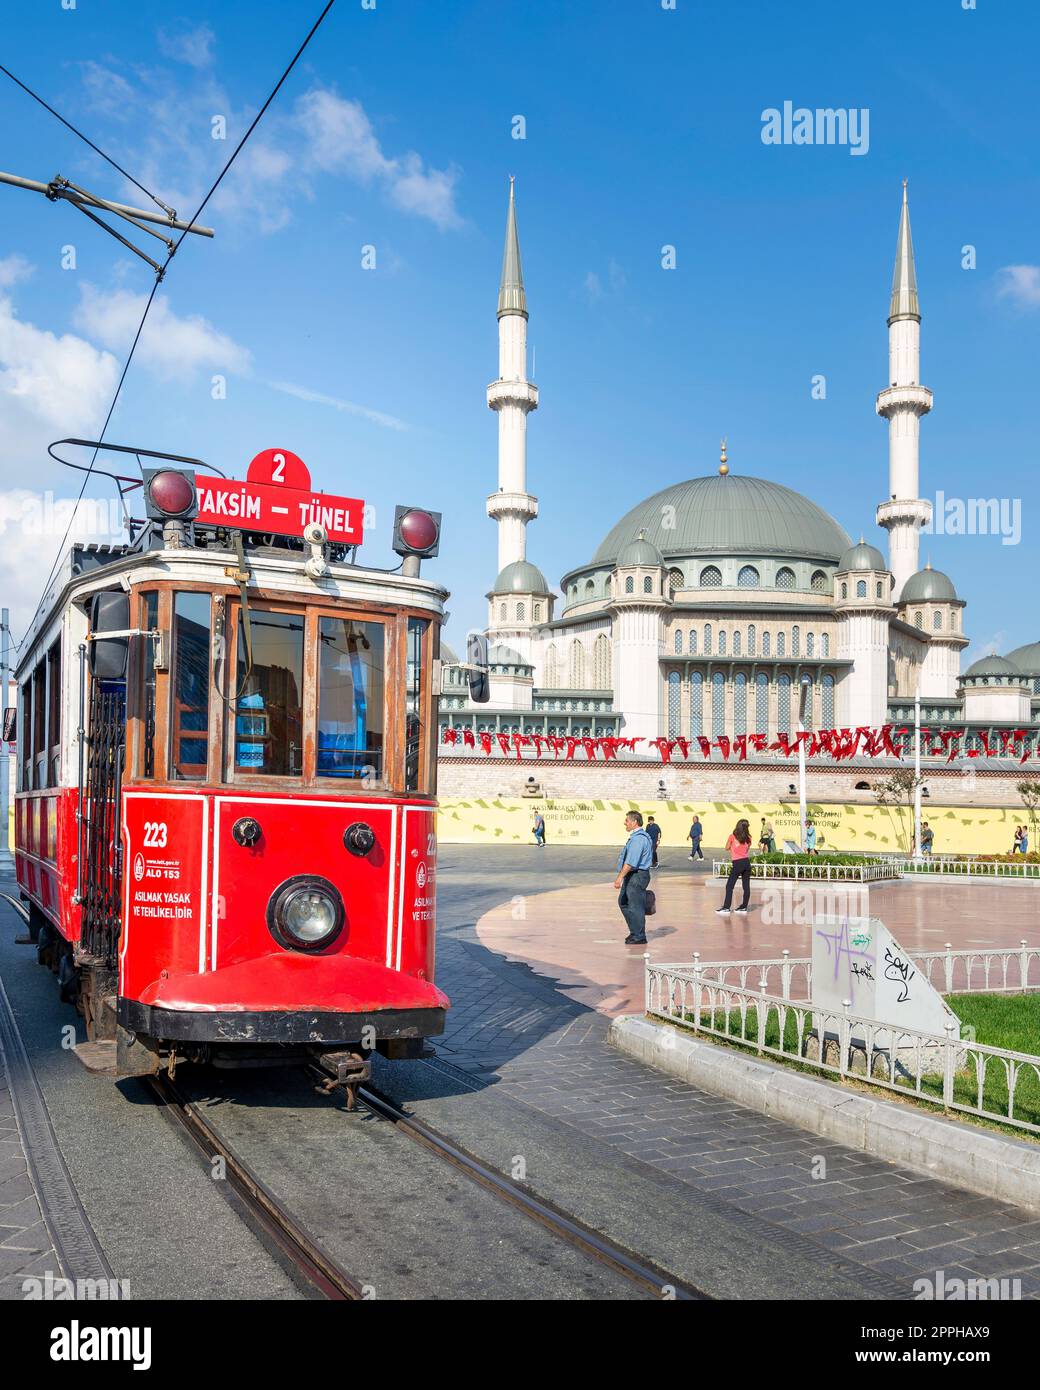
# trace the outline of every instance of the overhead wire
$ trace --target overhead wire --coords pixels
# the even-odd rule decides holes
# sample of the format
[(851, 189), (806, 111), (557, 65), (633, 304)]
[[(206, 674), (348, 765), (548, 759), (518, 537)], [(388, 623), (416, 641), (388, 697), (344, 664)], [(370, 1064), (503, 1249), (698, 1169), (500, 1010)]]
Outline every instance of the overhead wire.
[[(204, 197), (182, 233), (168, 253), (161, 271), (157, 275), (146, 303), (89, 466), (84, 475), (78, 496), (43, 589), (45, 596), (59, 564), (77, 512), (117, 403), (130, 365), (140, 340), (147, 317), (166, 269), (188, 232), (188, 227), (196, 222), (290, 74), (334, 4), (336, 0), (327, 0), (322, 10)], [(101, 150), (10, 72), (0, 63), (0, 70), (78, 135), (166, 211), (165, 206)], [(31, 623), (25, 635), (33, 628)]]

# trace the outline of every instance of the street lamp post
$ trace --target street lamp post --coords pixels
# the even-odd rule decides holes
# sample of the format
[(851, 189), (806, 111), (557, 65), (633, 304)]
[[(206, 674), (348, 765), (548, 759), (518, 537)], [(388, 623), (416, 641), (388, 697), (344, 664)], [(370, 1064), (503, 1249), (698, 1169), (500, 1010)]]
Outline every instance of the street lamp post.
[(913, 856), (915, 861), (921, 859), (921, 728), (920, 705), (920, 692), (919, 685), (915, 692), (914, 705), (915, 738), (914, 761), (914, 835)]

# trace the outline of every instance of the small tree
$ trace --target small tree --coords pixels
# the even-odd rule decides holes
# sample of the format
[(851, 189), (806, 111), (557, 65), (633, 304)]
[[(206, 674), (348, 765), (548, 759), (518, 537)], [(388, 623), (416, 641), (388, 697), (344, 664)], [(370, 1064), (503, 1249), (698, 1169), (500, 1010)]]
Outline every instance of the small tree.
[(1037, 842), (1037, 814), (1040, 807), (1040, 781), (1024, 781), (1017, 784), (1016, 788), (1026, 810), (1030, 824), (1031, 836), (1031, 841), (1034, 851), (1040, 848)]
[[(904, 853), (912, 854), (915, 836), (914, 813), (915, 791), (924, 780), (909, 769), (896, 769), (886, 779), (873, 783), (872, 788), (878, 806), (896, 809), (898, 814), (897, 826), (900, 843)], [(907, 822), (904, 818), (904, 811), (908, 812), (909, 834), (905, 831)]]

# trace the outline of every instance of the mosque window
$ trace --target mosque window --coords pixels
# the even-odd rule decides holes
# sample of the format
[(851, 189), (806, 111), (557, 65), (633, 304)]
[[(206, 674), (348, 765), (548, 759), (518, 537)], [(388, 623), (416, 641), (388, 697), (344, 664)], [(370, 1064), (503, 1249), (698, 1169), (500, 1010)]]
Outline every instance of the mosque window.
[(676, 654), (681, 654), (683, 650), (683, 635), (681, 630), (676, 629), (674, 637), (674, 650)]
[(588, 579), (585, 584), (585, 592), (586, 598), (590, 598), (594, 595), (595, 587), (593, 579)]
[(813, 592), (826, 592), (827, 588), (827, 577), (825, 572), (821, 570), (815, 570), (811, 576), (810, 587)]
[(806, 653), (807, 657), (812, 658), (815, 654), (815, 636), (812, 632), (808, 632), (806, 638)]
[(733, 634), (733, 655), (738, 658), (741, 654), (741, 634), (740, 630), (735, 630)]
[(789, 590), (795, 589), (795, 575), (793, 570), (786, 566), (780, 568), (777, 572), (775, 585), (776, 589)]
[(843, 600), (848, 598), (848, 588), (847, 583), (843, 582), (841, 585), (841, 597)]
[(634, 577), (630, 575), (625, 578), (625, 594), (634, 594)]
[(725, 678), (723, 672), (719, 671), (712, 676), (712, 726), (713, 736), (718, 736), (725, 733)]
[(800, 655), (800, 630), (799, 626), (795, 625), (792, 631), (792, 637), (791, 652), (792, 656), (797, 657)]
[(876, 598), (880, 600), (883, 596), (883, 589), (882, 584), (879, 580), (876, 584)]
[(722, 577), (721, 572), (717, 566), (709, 565), (701, 571), (699, 583), (701, 587), (721, 587), (722, 583)]
[(1040, 695), (1040, 678), (1034, 678), (1032, 686), (1033, 694)]
[(756, 626), (752, 624), (748, 627), (747, 648), (747, 654), (750, 656), (756, 656)]
[(643, 577), (643, 591), (645, 594), (649, 594), (653, 592), (653, 578), (650, 574)]
[(500, 621), (505, 621), (506, 617), (506, 606), (504, 603), (500, 605), (500, 614), (499, 612)]
[(517, 604), (517, 621), (525, 621), (525, 604), (521, 602)]
[(919, 611), (914, 614), (914, 625), (918, 630), (923, 629), (923, 614)]
[(745, 565), (740, 568), (737, 581), (738, 587), (753, 588), (758, 586), (760, 582), (760, 578), (758, 570), (753, 565)]
[(704, 629), (704, 642), (703, 649), (705, 655), (711, 655), (712, 651), (712, 629), (711, 624), (705, 624)]
[(814, 727), (813, 717), (814, 707), (814, 693), (812, 684), (807, 681), (805, 681), (806, 693), (803, 727), (808, 730), (812, 730)]
[(542, 613), (542, 609), (540, 604), (535, 604), (533, 607), (533, 618), (535, 622), (541, 621)]
[(697, 633), (695, 629), (691, 629), (689, 636), (689, 652), (691, 655), (695, 655), (697, 651)]
[(786, 655), (785, 633), (779, 632), (776, 638), (776, 656), (781, 657)]
[(762, 639), (762, 652), (764, 657), (769, 657), (771, 653), (771, 635), (769, 631), (764, 631)]
[(678, 590), (684, 588), (684, 576), (682, 570), (677, 568), (673, 568), (669, 572), (668, 580), (669, 584), (669, 590), (673, 594)]
[(936, 610), (933, 615), (933, 629), (937, 631), (942, 630), (942, 614), (940, 610)]
[(703, 731), (703, 677), (701, 672), (692, 672), (690, 686), (690, 737), (696, 737), (701, 735)]
[(569, 684), (572, 689), (580, 689), (585, 687), (586, 680), (585, 661), (585, 651), (581, 642), (576, 639), (571, 643), (570, 656), (570, 669)]
[(778, 678), (778, 732), (787, 734), (791, 733), (790, 722), (790, 706), (791, 684), (790, 676), (785, 673)]
[(601, 633), (596, 640), (593, 651), (594, 681), (595, 688), (605, 690), (611, 688), (611, 660), (610, 645), (607, 636)]
[(822, 636), (822, 654), (824, 658), (829, 658), (830, 654), (830, 647), (829, 634), (825, 633)]
[(746, 676), (742, 673), (738, 673), (735, 678), (734, 685), (734, 735), (739, 736), (747, 733), (747, 685)]
[(545, 685), (550, 689), (558, 687), (559, 683), (557, 652), (554, 644), (550, 644), (546, 650), (544, 672)]
[(867, 586), (865, 580), (858, 580), (856, 588), (856, 594), (857, 598), (866, 598), (867, 594)]
[(720, 656), (726, 655), (727, 649), (727, 635), (725, 631), (721, 630), (718, 635), (718, 652)]
[(578, 591), (576, 583), (570, 586), (570, 597), (573, 602), (577, 599)]
[(756, 677), (756, 733), (763, 735), (768, 735), (769, 705), (769, 689), (768, 676), (764, 673), (759, 673)]
[(680, 732), (681, 708), (681, 674), (677, 671), (671, 671), (668, 676), (668, 737), (675, 737)]

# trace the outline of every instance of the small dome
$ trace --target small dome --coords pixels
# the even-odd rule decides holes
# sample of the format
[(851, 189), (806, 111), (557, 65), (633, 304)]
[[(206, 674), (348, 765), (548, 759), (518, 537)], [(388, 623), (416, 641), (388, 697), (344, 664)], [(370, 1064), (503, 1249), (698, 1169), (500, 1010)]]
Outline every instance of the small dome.
[(496, 595), (511, 593), (550, 595), (550, 590), (548, 584), (541, 572), (536, 566), (525, 560), (518, 560), (506, 565), (498, 575), (492, 592)]
[(489, 647), (488, 660), (490, 666), (513, 666), (530, 667), (530, 663), (516, 651), (510, 647), (496, 644)]
[(947, 575), (930, 567), (926, 567), (909, 577), (904, 584), (898, 600), (900, 604), (909, 602), (932, 601), (957, 601), (957, 596), (955, 587)]
[(645, 537), (645, 533), (641, 531), (638, 537), (628, 542), (622, 547), (617, 556), (616, 563), (617, 567), (638, 565), (655, 567), (664, 564), (661, 552), (649, 541)]
[(1040, 641), (1024, 645), (1008, 653), (1007, 661), (1014, 663), (1019, 670), (1032, 674), (1040, 674)]
[(453, 665), (458, 663), (458, 658), (453, 648), (442, 639), (440, 646), (440, 658), (443, 663)]
[(887, 565), (880, 551), (872, 545), (867, 544), (861, 537), (860, 542), (846, 550), (839, 560), (838, 567), (838, 572), (853, 571), (887, 571)]
[(1020, 669), (1010, 661), (997, 655), (989, 655), (981, 658), (972, 664), (964, 673), (964, 677), (1001, 676), (1017, 676), (1022, 675)]

